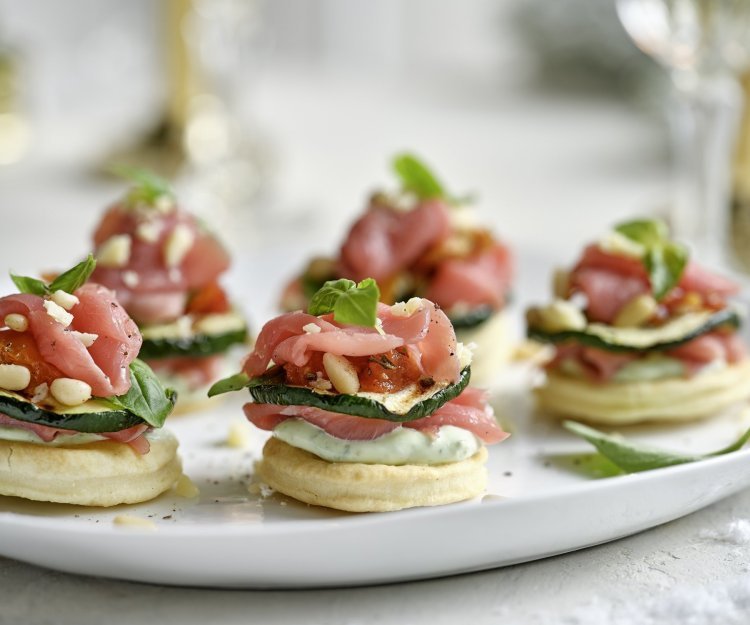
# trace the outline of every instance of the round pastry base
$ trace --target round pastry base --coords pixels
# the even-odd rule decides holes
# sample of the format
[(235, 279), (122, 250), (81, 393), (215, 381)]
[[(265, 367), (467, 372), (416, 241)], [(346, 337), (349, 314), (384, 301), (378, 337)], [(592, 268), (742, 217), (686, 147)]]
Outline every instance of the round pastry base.
[(676, 378), (647, 382), (598, 384), (554, 373), (548, 373), (545, 383), (535, 390), (539, 407), (552, 414), (579, 418), (594, 424), (615, 425), (626, 425), (645, 422), (684, 421), (713, 415), (732, 404), (750, 397), (750, 359), (722, 369), (699, 374), (689, 378)]
[(485, 465), (488, 453), (483, 446), (475, 455), (464, 461), (433, 466), (423, 465), (392, 466), (379, 464), (341, 463), (328, 462), (306, 451), (294, 447), (272, 437), (264, 447), (263, 459), (258, 463), (257, 472), (260, 479), (279, 492), (306, 503), (352, 512), (383, 512), (413, 507), (441, 505), (473, 498), (481, 494), (486, 488), (487, 476)]
[(162, 431), (149, 439), (150, 451), (144, 455), (137, 454), (128, 444), (111, 441), (102, 441), (69, 447), (0, 440), (0, 494), (40, 501), (103, 507), (142, 502), (152, 499), (172, 487), (181, 474), (181, 462), (176, 452), (178, 445), (176, 438), (170, 433)]

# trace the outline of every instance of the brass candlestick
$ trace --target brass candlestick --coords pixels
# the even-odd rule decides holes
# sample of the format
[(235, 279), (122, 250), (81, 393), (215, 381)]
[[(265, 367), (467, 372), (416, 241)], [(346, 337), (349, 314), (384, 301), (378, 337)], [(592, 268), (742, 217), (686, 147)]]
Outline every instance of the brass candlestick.
[(729, 241), (733, 263), (740, 269), (746, 273), (750, 273), (750, 73), (746, 73), (741, 82), (745, 99), (744, 109), (739, 129), (733, 171), (733, 179), (729, 229)]
[(185, 138), (191, 115), (191, 103), (197, 95), (204, 91), (199, 69), (186, 38), (187, 25), (194, 9), (192, 0), (165, 0), (163, 13), (165, 53), (164, 61), (167, 98), (161, 118), (137, 143), (109, 155), (106, 166), (109, 170), (113, 164), (148, 168), (166, 177), (173, 178), (187, 162), (188, 156), (185, 146)]
[(0, 42), (0, 165), (11, 164), (21, 159), (28, 148), (30, 136), (30, 130), (28, 121), (22, 110), (20, 94), (20, 75), (18, 58), (11, 49), (3, 47)]

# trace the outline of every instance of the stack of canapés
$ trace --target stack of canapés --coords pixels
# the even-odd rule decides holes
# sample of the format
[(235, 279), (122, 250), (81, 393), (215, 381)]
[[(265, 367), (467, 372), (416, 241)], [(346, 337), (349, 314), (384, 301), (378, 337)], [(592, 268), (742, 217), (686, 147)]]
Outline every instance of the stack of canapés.
[[(245, 417), (261, 431), (270, 432), (255, 477), (281, 493), (306, 503), (355, 512), (384, 511), (457, 502), (479, 496), (487, 486), (487, 447), (507, 438), (483, 389), (507, 369), (515, 345), (505, 326), (513, 272), (510, 250), (479, 222), (468, 198), (453, 195), (422, 162), (407, 153), (393, 160), (400, 188), (373, 193), (335, 255), (314, 258), (299, 276), (279, 290), (282, 314), (264, 323), (242, 362), (232, 355), (249, 345), (249, 328), (220, 281), (231, 259), (207, 225), (182, 208), (168, 184), (147, 172), (129, 172), (132, 187), (105, 212), (94, 233), (92, 254), (68, 271), (42, 279), (12, 275), (17, 292), (0, 298), (0, 446), (0, 494), (45, 501), (100, 506), (146, 501), (170, 489), (181, 475), (176, 438), (161, 428), (175, 405), (184, 412), (202, 408), (210, 419), (215, 395), (248, 389)], [(542, 413), (572, 416), (593, 423), (613, 425), (709, 417), (750, 396), (750, 364), (737, 331), (742, 317), (730, 301), (738, 286), (700, 267), (659, 221), (641, 220), (621, 224), (585, 249), (572, 269), (554, 272), (554, 301), (526, 311), (528, 337), (554, 347), (535, 392)]]

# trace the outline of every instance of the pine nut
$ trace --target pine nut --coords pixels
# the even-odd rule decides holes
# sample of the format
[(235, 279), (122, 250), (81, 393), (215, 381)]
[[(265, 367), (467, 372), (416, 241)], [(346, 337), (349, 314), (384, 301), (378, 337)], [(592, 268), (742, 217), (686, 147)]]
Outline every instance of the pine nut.
[(326, 352), (323, 356), (323, 365), (330, 381), (338, 392), (344, 394), (354, 394), (358, 392), (360, 388), (360, 382), (356, 371), (354, 367), (345, 357)]
[(11, 391), (19, 391), (24, 389), (29, 385), (31, 377), (29, 369), (21, 365), (9, 364), (0, 364), (0, 388)]
[(50, 384), (50, 392), (55, 399), (60, 403), (69, 406), (76, 406), (84, 403), (91, 398), (91, 386), (82, 381), (70, 378), (57, 378)]
[(24, 315), (12, 313), (5, 316), (4, 321), (5, 325), (10, 329), (19, 332), (25, 332), (28, 328), (28, 319)]
[(619, 311), (616, 316), (613, 323), (614, 327), (639, 327), (651, 319), (658, 310), (658, 304), (654, 298), (648, 294), (641, 294), (628, 301)]
[(537, 327), (547, 332), (559, 332), (569, 330), (581, 330), (585, 328), (587, 324), (586, 318), (580, 309), (570, 302), (562, 299), (556, 299), (548, 306), (541, 308), (532, 308), (528, 310), (526, 316), (528, 324), (532, 327)]

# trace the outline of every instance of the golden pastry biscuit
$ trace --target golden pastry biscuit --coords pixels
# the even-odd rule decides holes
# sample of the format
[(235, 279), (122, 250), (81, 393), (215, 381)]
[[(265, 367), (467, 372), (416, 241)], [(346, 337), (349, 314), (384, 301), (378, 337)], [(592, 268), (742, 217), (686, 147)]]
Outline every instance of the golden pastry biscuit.
[(293, 447), (278, 439), (272, 438), (265, 444), (263, 456), (256, 469), (260, 479), (279, 492), (309, 504), (353, 512), (383, 512), (412, 507), (441, 505), (473, 498), (481, 494), (486, 487), (487, 475), (485, 464), (487, 457), (486, 448), (482, 447), (474, 456), (461, 462), (438, 465), (411, 465), (395, 466), (379, 464), (345, 463), (328, 462), (306, 451)]
[(726, 407), (750, 396), (750, 359), (721, 369), (698, 374), (690, 378), (675, 378), (646, 382), (596, 384), (589, 381), (549, 372), (545, 384), (535, 390), (539, 406), (545, 410), (554, 414), (579, 418), (595, 424), (610, 425), (625, 425), (650, 421), (686, 421), (714, 414)]
[(152, 499), (172, 487), (181, 474), (181, 462), (176, 453), (178, 445), (176, 438), (168, 432), (149, 433), (150, 452), (141, 456), (127, 444), (112, 441), (100, 441), (83, 445), (59, 446), (0, 440), (0, 494), (35, 500), (91, 506), (112, 506), (125, 503), (136, 503)]

